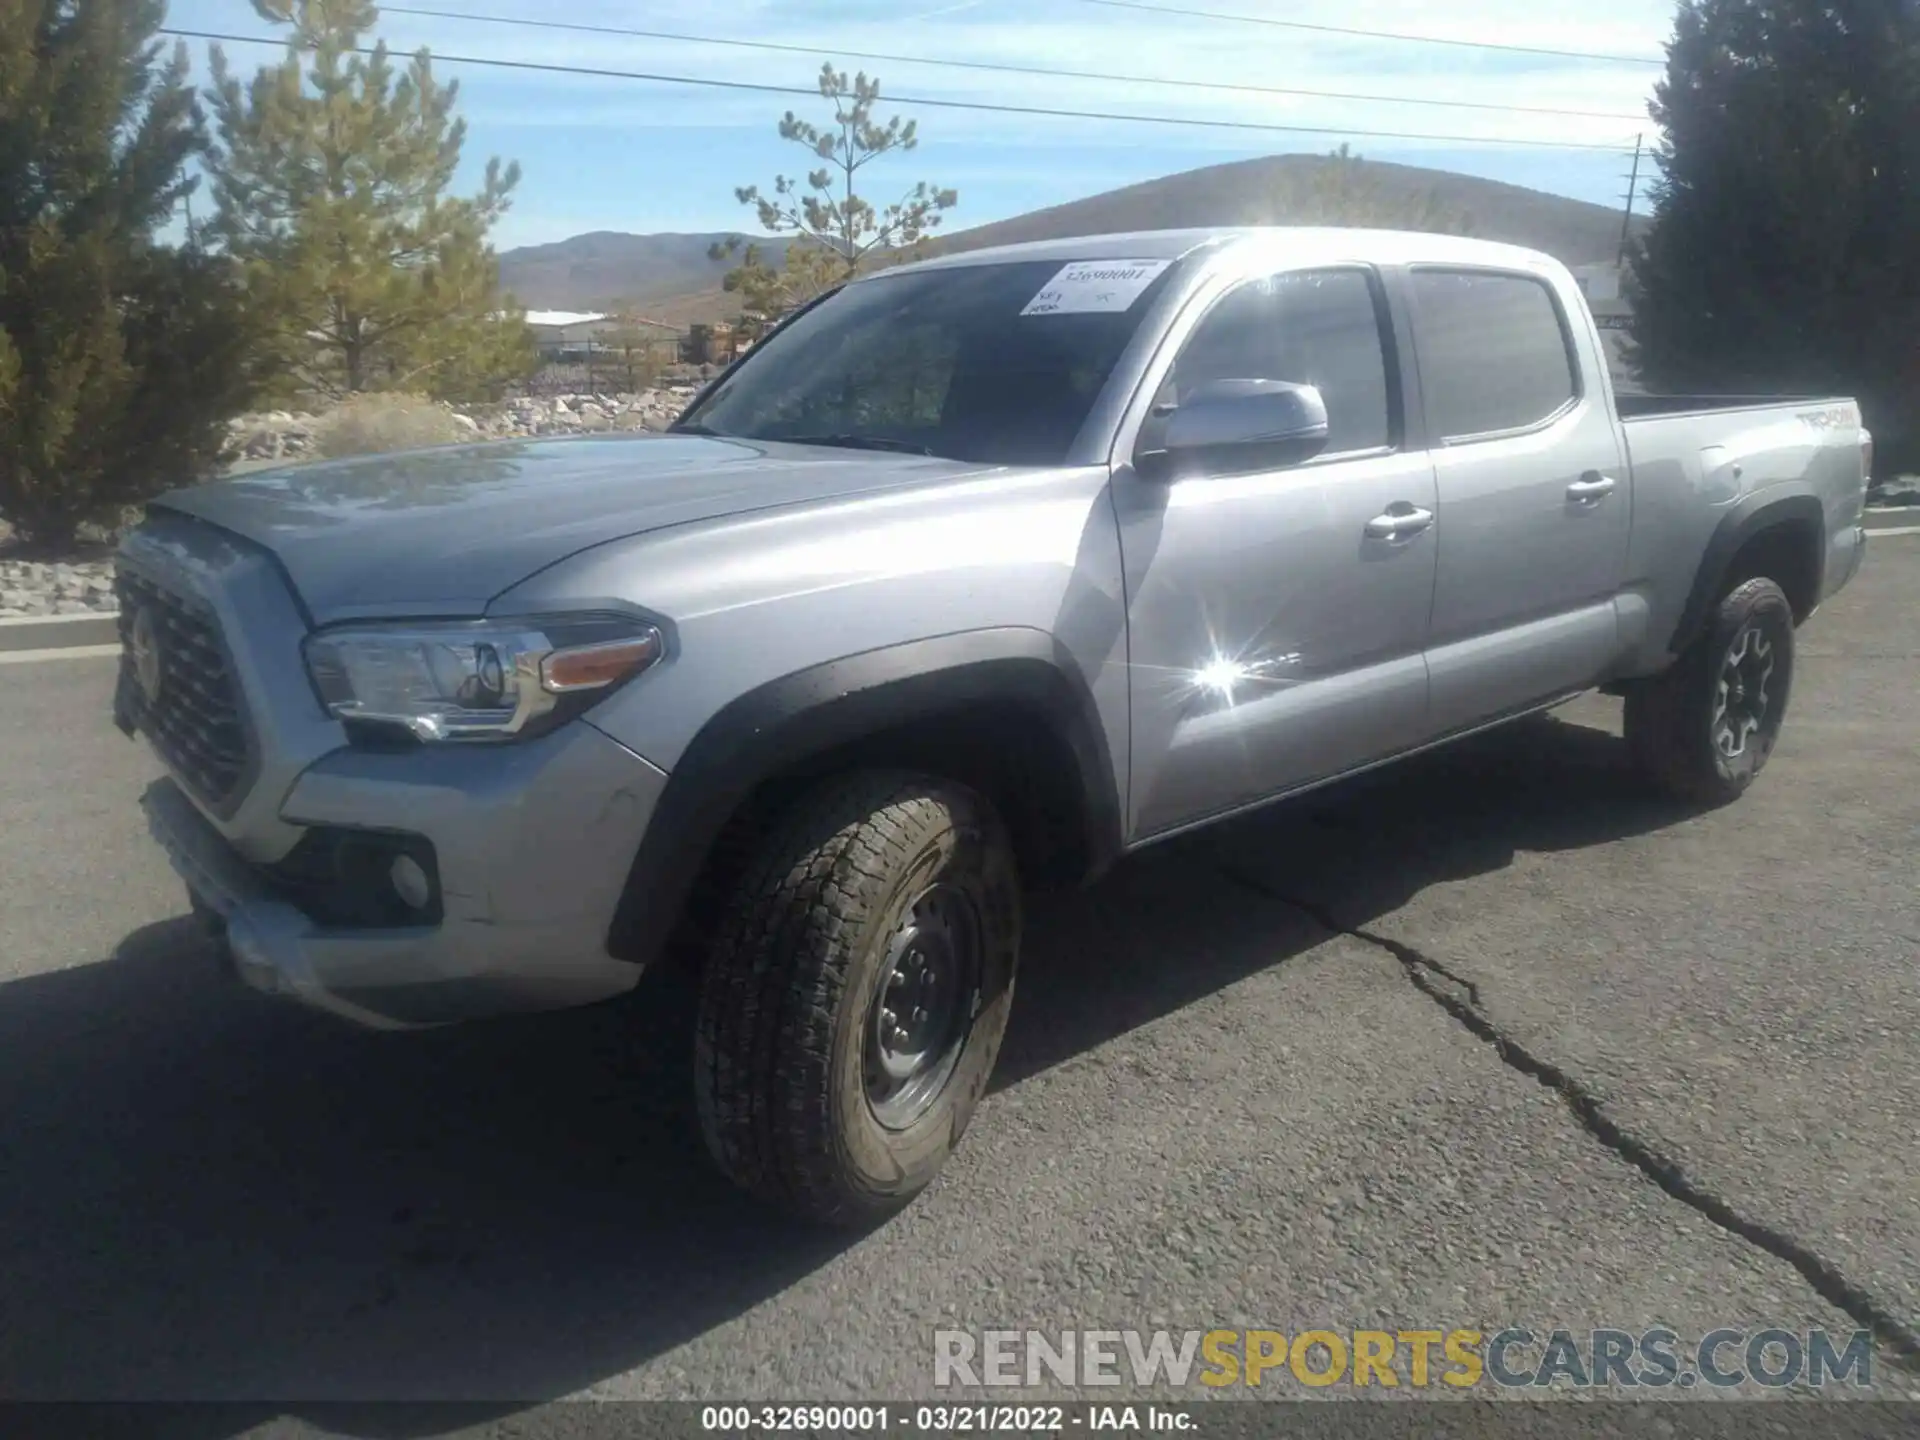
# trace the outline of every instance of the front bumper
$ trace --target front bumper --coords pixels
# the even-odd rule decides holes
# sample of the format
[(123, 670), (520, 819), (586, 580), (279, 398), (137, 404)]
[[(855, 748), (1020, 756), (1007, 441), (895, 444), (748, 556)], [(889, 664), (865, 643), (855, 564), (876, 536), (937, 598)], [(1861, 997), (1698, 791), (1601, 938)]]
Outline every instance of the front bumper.
[(224, 918), (234, 966), (246, 984), (375, 1028), (413, 1028), (506, 1013), (562, 1008), (603, 1000), (633, 988), (641, 969), (606, 953), (608, 928), (665, 777), (659, 770), (587, 724), (577, 722), (548, 737), (514, 746), (426, 748), (394, 754), (341, 750), (324, 757), (299, 776), (279, 807), (278, 821), (288, 826), (403, 831), (426, 838), (437, 856), (442, 916), (437, 924), (375, 929), (319, 925), (276, 884), (272, 870), (245, 857), (171, 780), (156, 781), (141, 799), (151, 832), (191, 891)]

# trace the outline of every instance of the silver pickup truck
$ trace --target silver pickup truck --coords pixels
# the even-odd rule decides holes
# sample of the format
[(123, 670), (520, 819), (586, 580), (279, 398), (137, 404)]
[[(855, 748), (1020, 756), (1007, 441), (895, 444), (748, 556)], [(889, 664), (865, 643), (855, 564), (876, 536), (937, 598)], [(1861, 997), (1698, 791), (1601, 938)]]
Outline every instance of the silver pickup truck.
[(860, 1223), (907, 1202), (943, 1164), (989, 1079), (1012, 1002), (1026, 886), (1085, 881), (1140, 847), (1603, 687), (1624, 695), (1627, 743), (1653, 783), (1703, 805), (1736, 798), (1768, 761), (1789, 699), (1796, 628), (1857, 571), (1870, 444), (1851, 399), (1615, 399), (1594, 323), (1566, 269), (1531, 251), (1443, 236), (1299, 229), (1136, 233), (975, 252), (865, 277), (805, 307), (702, 392), (668, 435), (486, 444), (287, 468), (166, 495), (123, 544), (119, 726), (147, 735), (170, 773), (144, 796), (150, 824), (245, 982), (372, 1026), (405, 1027), (610, 999), (658, 962), (700, 966), (694, 1092), (713, 1156), (737, 1182), (814, 1220)]

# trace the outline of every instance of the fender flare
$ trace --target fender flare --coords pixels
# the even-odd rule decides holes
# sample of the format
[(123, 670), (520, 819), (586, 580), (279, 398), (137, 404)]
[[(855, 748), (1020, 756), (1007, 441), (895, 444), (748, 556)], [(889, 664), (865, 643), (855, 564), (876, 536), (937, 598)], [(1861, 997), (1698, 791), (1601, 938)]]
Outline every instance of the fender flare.
[[(1669, 644), (1669, 651), (1678, 656), (1707, 629), (1714, 607), (1724, 592), (1724, 583), (1735, 557), (1750, 541), (1767, 531), (1788, 525), (1810, 524), (1815, 538), (1816, 565), (1823, 569), (1826, 555), (1824, 506), (1816, 496), (1804, 493), (1776, 496), (1762, 491), (1739, 502), (1720, 522), (1706, 544), (1689, 596)], [(1816, 572), (1814, 594), (1820, 593), (1821, 577)]]
[(1123, 849), (1121, 810), (1107, 737), (1089, 688), (1076, 663), (1053, 636), (1034, 628), (1010, 627), (971, 631), (880, 648), (795, 671), (745, 692), (713, 714), (672, 768), (647, 825), (607, 937), (610, 955), (643, 966), (657, 958), (724, 826), (759, 784), (807, 761), (893, 727), (985, 705), (1012, 704), (1034, 711), (1071, 756), (1085, 819), (1085, 873), (1098, 875)]

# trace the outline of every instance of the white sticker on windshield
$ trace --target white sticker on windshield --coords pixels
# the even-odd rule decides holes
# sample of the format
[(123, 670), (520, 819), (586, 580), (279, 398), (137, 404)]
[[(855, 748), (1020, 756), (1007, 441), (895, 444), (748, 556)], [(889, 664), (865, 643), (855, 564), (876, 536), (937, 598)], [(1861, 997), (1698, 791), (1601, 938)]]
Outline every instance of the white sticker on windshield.
[(1080, 261), (1065, 265), (1019, 313), (1023, 316), (1071, 313), (1118, 312), (1127, 310), (1149, 284), (1173, 262), (1166, 259), (1151, 260)]

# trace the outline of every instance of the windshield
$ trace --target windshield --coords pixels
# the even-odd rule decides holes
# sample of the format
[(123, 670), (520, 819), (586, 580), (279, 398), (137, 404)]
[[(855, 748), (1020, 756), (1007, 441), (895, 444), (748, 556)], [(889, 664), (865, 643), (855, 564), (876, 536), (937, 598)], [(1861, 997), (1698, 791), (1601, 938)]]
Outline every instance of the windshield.
[(1066, 262), (1055, 260), (910, 271), (854, 284), (823, 301), (762, 343), (717, 390), (683, 417), (680, 428), (731, 437), (907, 451), (975, 462), (1024, 465), (1061, 464), (1115, 364), (1171, 270), (1168, 261)]

